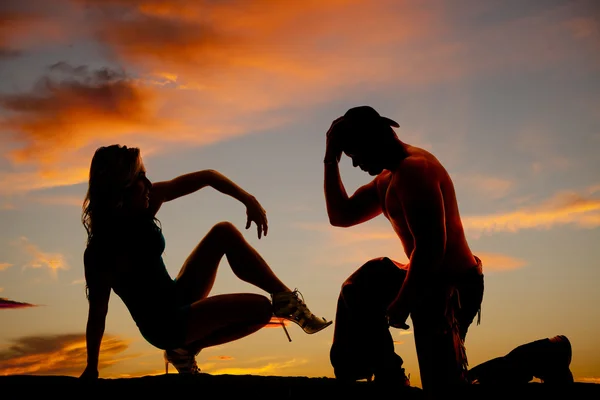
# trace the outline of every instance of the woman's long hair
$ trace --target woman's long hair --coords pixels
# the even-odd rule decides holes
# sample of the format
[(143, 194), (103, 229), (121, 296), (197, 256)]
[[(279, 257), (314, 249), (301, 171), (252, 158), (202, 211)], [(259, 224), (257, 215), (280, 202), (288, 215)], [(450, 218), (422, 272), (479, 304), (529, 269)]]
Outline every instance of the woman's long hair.
[(99, 232), (110, 229), (117, 219), (122, 216), (127, 188), (134, 182), (141, 168), (141, 160), (139, 148), (116, 145), (99, 147), (95, 152), (91, 162), (89, 177), (89, 186), (82, 207), (82, 222), (87, 233), (87, 244), (89, 244), (93, 236)]

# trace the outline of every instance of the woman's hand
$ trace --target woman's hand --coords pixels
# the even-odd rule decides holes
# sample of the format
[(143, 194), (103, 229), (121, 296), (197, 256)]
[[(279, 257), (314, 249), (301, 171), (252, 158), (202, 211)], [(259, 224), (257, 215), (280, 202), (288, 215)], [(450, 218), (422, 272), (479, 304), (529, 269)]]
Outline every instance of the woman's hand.
[(98, 379), (99, 375), (97, 368), (92, 368), (94, 367), (87, 366), (79, 378), (82, 380), (94, 380)]
[(266, 212), (255, 197), (250, 194), (245, 202), (247, 209), (246, 211), (247, 215), (246, 230), (250, 227), (253, 221), (257, 226), (257, 230), (259, 240), (263, 234), (267, 236), (268, 229), (268, 225), (267, 221)]

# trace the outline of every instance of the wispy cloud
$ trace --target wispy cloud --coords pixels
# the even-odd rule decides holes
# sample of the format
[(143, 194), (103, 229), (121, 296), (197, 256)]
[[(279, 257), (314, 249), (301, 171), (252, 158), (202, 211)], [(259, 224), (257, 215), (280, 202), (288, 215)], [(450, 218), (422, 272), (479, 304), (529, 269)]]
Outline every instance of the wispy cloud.
[(0, 297), (0, 309), (15, 309), (26, 308), (35, 307), (38, 305), (31, 304), (29, 303), (19, 302), (2, 297)]
[[(277, 362), (270, 362), (266, 364), (244, 367), (217, 368), (212, 365), (202, 365), (202, 370), (215, 375), (223, 374), (242, 375), (278, 375), (285, 374), (285, 370), (305, 364), (309, 361), (300, 359), (292, 359), (287, 361)], [(255, 363), (253, 360), (246, 363)]]
[(46, 268), (50, 270), (52, 276), (56, 277), (57, 271), (60, 270), (65, 270), (69, 268), (68, 264), (67, 264), (63, 255), (59, 253), (51, 253), (42, 251), (36, 245), (32, 243), (25, 237), (21, 237), (16, 241), (12, 243), (24, 250), (26, 254), (32, 258), (24, 266), (24, 268)]
[[(84, 334), (64, 334), (62, 335), (46, 335), (22, 337), (12, 341), (14, 343), (6, 350), (0, 351), (0, 375), (34, 374), (39, 375), (80, 375), (87, 363), (86, 339)], [(130, 346), (128, 341), (105, 334), (102, 344), (98, 368), (103, 369), (130, 358), (137, 357), (136, 355), (125, 356), (121, 354)]]
[(527, 261), (517, 258), (509, 256), (504, 254), (484, 252), (474, 252), (482, 261), (483, 267), (485, 272), (495, 272), (515, 270), (516, 269), (521, 268), (527, 265)]
[(14, 265), (13, 264), (7, 263), (0, 263), (0, 271), (6, 270), (7, 269)]
[(471, 192), (477, 193), (478, 196), (489, 199), (499, 199), (508, 195), (514, 187), (514, 182), (511, 180), (503, 178), (478, 174), (465, 175), (461, 174), (454, 174), (453, 179), (455, 183), (463, 185)]
[[(350, 264), (358, 266), (372, 258), (376, 257), (387, 256), (401, 262), (406, 262), (399, 240), (391, 228), (385, 229), (380, 227), (358, 226), (347, 229), (334, 228), (326, 224), (300, 223), (296, 227), (322, 233), (326, 239), (319, 241), (320, 245), (314, 248), (312, 252), (315, 258), (314, 263), (326, 265), (332, 267)], [(527, 261), (501, 253), (481, 252), (475, 251), (476, 255), (482, 260), (485, 270), (497, 272), (517, 269), (527, 265)], [(411, 331), (400, 331), (400, 334), (411, 334)], [(332, 257), (332, 250), (337, 255)]]
[(552, 136), (548, 135), (545, 128), (537, 126), (528, 126), (519, 133), (515, 142), (516, 150), (523, 154), (529, 161), (531, 172), (535, 174), (552, 172), (558, 170), (564, 170), (573, 164), (573, 160), (566, 157), (561, 151), (559, 143)]
[(386, 256), (401, 262), (407, 262), (400, 240), (390, 227), (380, 227), (368, 224), (359, 225), (348, 229), (335, 228), (325, 223), (309, 223), (303, 222), (293, 225), (297, 228), (314, 232), (324, 236), (311, 251), (311, 264), (332, 267), (338, 267), (350, 265), (358, 266), (372, 258)]
[(589, 383), (600, 384), (600, 377), (578, 377), (574, 379), (577, 382)]
[(524, 229), (549, 229), (555, 226), (571, 225), (578, 228), (594, 228), (600, 226), (600, 198), (579, 194), (575, 192), (561, 192), (538, 205), (520, 208), (516, 210), (501, 213), (473, 216), (466, 215), (462, 218), (465, 229), (475, 235), (496, 232), (517, 232)]
[[(395, 336), (406, 336), (413, 335), (413, 331), (411, 330), (405, 330), (397, 329), (393, 329), (392, 331), (392, 335)], [(394, 344), (401, 345), (405, 343), (405, 341), (403, 340), (394, 340)]]
[[(6, 172), (0, 171), (0, 195), (6, 195), (23, 194), (32, 191), (49, 188), (73, 185), (84, 182), (88, 179), (89, 173), (88, 165), (87, 167), (72, 165), (71, 166), (41, 167), (33, 167), (26, 171)], [(17, 207), (12, 203), (8, 203), (6, 209), (16, 209)]]
[(219, 356), (213, 356), (209, 357), (209, 360), (226, 361), (230, 361), (235, 359), (235, 358), (231, 356), (221, 355)]

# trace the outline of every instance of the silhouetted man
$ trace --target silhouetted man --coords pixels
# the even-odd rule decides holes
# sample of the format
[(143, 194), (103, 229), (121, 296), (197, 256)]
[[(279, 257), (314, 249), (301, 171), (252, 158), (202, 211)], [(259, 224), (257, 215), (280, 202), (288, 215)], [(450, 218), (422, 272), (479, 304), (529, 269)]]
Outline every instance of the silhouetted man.
[[(481, 260), (472, 254), (464, 234), (453, 184), (446, 170), (430, 152), (403, 142), (397, 136), (392, 127), (400, 127), (395, 121), (381, 116), (372, 107), (362, 106), (349, 109), (345, 115), (335, 120), (327, 133), (324, 185), (327, 211), (331, 225), (346, 228), (365, 222), (381, 214), (387, 218), (399, 238), (409, 262), (405, 265), (384, 257), (367, 261), (343, 283), (338, 300), (334, 336), (330, 357), (336, 378), (350, 381), (375, 378), (375, 382), (409, 384), (402, 367), (403, 359), (395, 353), (389, 326), (408, 330), (407, 317), (411, 316), (423, 390), (440, 389), (467, 382), (467, 361), (464, 344), (468, 328), (480, 309), (484, 290)], [(343, 152), (351, 159), (354, 166), (376, 177), (349, 197), (341, 180), (338, 164)]]

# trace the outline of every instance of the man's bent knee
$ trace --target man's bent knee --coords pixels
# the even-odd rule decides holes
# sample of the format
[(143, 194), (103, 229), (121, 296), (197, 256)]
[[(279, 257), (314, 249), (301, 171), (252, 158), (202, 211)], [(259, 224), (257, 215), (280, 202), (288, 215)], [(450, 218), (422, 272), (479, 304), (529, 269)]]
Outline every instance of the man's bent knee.
[(343, 284), (352, 283), (357, 284), (369, 282), (373, 280), (378, 280), (389, 275), (390, 272), (397, 268), (390, 259), (386, 257), (378, 257), (380, 258), (375, 258), (368, 261), (356, 270)]

